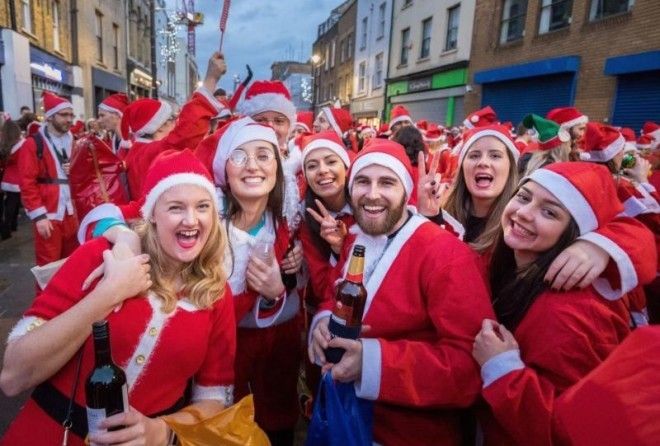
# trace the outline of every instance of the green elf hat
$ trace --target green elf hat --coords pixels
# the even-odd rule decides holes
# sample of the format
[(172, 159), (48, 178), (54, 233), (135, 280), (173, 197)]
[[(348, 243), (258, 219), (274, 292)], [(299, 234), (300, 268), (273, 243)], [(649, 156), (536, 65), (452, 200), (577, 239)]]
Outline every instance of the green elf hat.
[(532, 128), (536, 130), (538, 134), (539, 144), (539, 149), (545, 151), (553, 149), (560, 146), (562, 143), (570, 141), (570, 134), (565, 130), (560, 128), (560, 125), (552, 121), (535, 114), (529, 114), (523, 120), (523, 125), (528, 129)]

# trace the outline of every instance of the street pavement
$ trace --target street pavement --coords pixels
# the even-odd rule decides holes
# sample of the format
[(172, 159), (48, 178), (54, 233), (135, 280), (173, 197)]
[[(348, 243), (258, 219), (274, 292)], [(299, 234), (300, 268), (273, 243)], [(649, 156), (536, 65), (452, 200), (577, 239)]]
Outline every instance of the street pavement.
[[(34, 264), (34, 254), (31, 222), (22, 213), (18, 225), (18, 231), (13, 233), (12, 238), (0, 242), (0, 357), (4, 357), (6, 339), (12, 328), (32, 302), (35, 292), (35, 284), (30, 269)], [(0, 392), (0, 435), (3, 434), (29, 395), (29, 391), (10, 399)]]

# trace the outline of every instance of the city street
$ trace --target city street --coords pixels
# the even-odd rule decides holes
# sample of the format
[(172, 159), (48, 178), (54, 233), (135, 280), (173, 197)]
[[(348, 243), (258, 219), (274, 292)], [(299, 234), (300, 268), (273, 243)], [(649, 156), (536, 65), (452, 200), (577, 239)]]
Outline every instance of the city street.
[[(0, 242), (0, 340), (0, 355), (4, 358), (5, 341), (9, 332), (31, 302), (34, 296), (34, 283), (30, 269), (34, 264), (34, 257), (31, 225), (26, 216), (21, 212), (19, 219), (18, 230), (10, 239)], [(17, 397), (9, 398), (0, 393), (0, 436), (4, 432), (29, 394), (29, 391)]]

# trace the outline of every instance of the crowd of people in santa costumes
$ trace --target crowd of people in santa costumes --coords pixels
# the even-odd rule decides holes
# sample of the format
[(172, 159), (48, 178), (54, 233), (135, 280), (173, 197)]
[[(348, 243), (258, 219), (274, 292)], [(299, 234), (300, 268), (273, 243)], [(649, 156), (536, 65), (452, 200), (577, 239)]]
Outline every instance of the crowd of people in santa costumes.
[[(660, 126), (649, 121), (638, 138), (634, 131), (592, 122), (575, 107), (554, 108), (546, 116), (526, 115), (517, 134), (490, 106), (474, 111), (455, 129), (413, 117), (403, 105), (394, 106), (386, 124), (378, 129), (355, 123), (347, 109), (323, 106), (317, 114), (297, 112), (283, 82), (255, 80), (230, 100), (212, 94), (226, 66), (222, 55), (212, 55), (203, 84), (182, 108), (176, 122), (166, 102), (143, 98), (129, 104), (125, 95), (111, 95), (99, 107), (99, 122), (105, 133), (84, 135), (73, 145), (71, 103), (48, 93), (45, 98), (48, 120), (38, 131), (45, 151), (40, 159), (34, 137), (19, 146), (18, 163), (32, 162), (32, 181), (21, 178), (24, 206), (34, 221), (39, 265), (71, 255), (12, 333), (0, 383), (11, 394), (37, 384), (65, 392), (71, 382), (76, 350), (88, 341), (90, 319), (107, 309), (84, 296), (100, 294), (102, 303), (124, 303), (117, 313), (103, 313), (122, 330), (130, 312), (146, 324), (160, 299), (171, 318), (202, 312), (234, 335), (203, 339), (190, 354), (214, 353), (214, 382), (198, 392), (215, 400), (220, 387), (227, 405), (231, 388), (237, 398), (253, 393), (257, 420), (274, 445), (292, 445), (299, 416), (298, 379), (302, 367), (313, 394), (320, 373), (331, 373), (335, 380), (354, 384), (357, 397), (374, 401), (373, 441), (385, 445), (462, 444), (482, 434), (487, 444), (569, 444), (575, 432), (567, 416), (590, 380), (599, 380), (630, 332), (660, 319), (658, 262), (660, 207), (655, 186), (660, 168)], [(330, 337), (327, 318), (335, 305), (335, 286), (345, 275), (353, 246), (366, 246), (364, 280), (368, 295), (363, 321), (368, 328), (357, 341)], [(156, 356), (142, 358), (143, 377), (133, 382), (137, 410), (148, 416), (158, 415), (183, 396), (161, 373), (180, 384), (200, 372), (202, 361), (182, 358), (176, 372), (159, 368)], [(214, 277), (197, 277), (223, 298), (189, 302), (193, 288), (162, 276), (170, 268), (157, 262), (182, 257), (214, 263)], [(37, 376), (24, 373), (39, 352), (50, 349), (64, 334), (44, 344), (54, 329), (77, 330), (75, 340)], [(141, 325), (123, 332), (117, 362), (136, 376), (135, 359), (143, 338)], [(106, 296), (109, 281), (130, 264), (143, 287), (129, 286), (113, 300)], [(100, 189), (89, 172), (98, 153), (118, 163)], [(168, 220), (156, 213), (160, 198), (185, 187), (196, 190), (163, 212), (177, 215)], [(10, 432), (21, 433), (39, 410), (39, 389)], [(168, 433), (158, 421), (135, 414), (136, 420), (160, 436)], [(336, 365), (326, 361), (324, 349), (339, 346), (347, 351)], [(149, 399), (139, 393), (157, 381), (161, 393)], [(174, 184), (164, 178), (179, 172), (187, 179)], [(166, 255), (155, 259), (153, 248), (160, 243)], [(643, 442), (658, 432), (641, 428)], [(69, 319), (88, 308), (73, 326)], [(193, 327), (198, 334), (209, 320)]]

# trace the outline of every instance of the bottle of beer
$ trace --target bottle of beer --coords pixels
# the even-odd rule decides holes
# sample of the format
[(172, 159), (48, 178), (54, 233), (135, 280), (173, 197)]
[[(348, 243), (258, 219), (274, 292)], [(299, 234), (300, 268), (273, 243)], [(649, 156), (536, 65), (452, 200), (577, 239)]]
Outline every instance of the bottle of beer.
[[(95, 367), (91, 372), (86, 381), (86, 408), (89, 432), (102, 432), (106, 430), (99, 428), (99, 424), (106, 418), (116, 414), (128, 411), (128, 390), (126, 376), (123, 370), (114, 363), (112, 359), (109, 335), (109, 329), (107, 320), (93, 322), (93, 335), (95, 355)], [(117, 430), (123, 427), (118, 427), (110, 430)]]
[[(355, 245), (350, 261), (347, 275), (344, 281), (338, 286), (336, 294), (336, 304), (330, 319), (328, 328), (332, 336), (353, 339), (357, 339), (361, 330), (363, 315), (367, 297), (367, 292), (363, 284), (364, 259), (365, 247), (361, 245)], [(332, 347), (325, 350), (326, 359), (332, 363), (339, 363), (344, 353), (345, 349)]]

